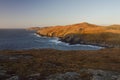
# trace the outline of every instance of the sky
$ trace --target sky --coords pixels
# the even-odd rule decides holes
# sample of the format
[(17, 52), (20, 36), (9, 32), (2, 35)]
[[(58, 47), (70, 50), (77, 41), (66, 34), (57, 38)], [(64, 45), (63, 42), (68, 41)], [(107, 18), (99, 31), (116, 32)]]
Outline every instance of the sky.
[(120, 24), (120, 0), (0, 0), (0, 28), (24, 28), (36, 26), (42, 27), (46, 26), (63, 25), (72, 24), (76, 23), (85, 22), (102, 25), (119, 24)]

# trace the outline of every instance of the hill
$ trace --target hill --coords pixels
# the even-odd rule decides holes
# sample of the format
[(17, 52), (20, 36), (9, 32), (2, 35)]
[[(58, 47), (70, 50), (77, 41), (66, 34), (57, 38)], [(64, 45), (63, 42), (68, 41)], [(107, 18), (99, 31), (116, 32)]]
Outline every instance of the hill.
[(72, 44), (89, 44), (102, 46), (111, 47), (120, 47), (120, 26), (116, 25), (106, 26), (102, 26), (88, 23), (85, 22), (81, 23), (75, 24), (63, 26), (54, 26), (43, 28), (38, 30), (37, 32), (39, 35), (53, 37), (59, 37), (61, 40), (62, 41)]
[(89, 23), (84, 22), (82, 23), (77, 24), (62, 26), (53, 26), (45, 28), (41, 29), (43, 30), (38, 30), (37, 33), (43, 35), (47, 36), (51, 36), (52, 37), (53, 36), (58, 37), (62, 37), (68, 34), (75, 33), (82, 33), (80, 32), (89, 33), (96, 33), (100, 32), (104, 30), (104, 28), (93, 24), (89, 24)]

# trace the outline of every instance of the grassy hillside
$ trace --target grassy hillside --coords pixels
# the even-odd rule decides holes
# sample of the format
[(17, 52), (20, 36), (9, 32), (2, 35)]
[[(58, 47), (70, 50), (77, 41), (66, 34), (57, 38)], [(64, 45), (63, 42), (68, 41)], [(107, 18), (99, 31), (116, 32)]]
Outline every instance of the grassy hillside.
[(83, 23), (75, 24), (71, 25), (61, 26), (55, 26), (44, 28), (38, 30), (37, 33), (44, 36), (56, 37), (60, 37), (62, 41), (67, 42), (73, 44), (79, 43), (90, 44), (94, 44), (103, 46), (112, 47), (119, 47), (120, 45), (120, 26), (118, 25), (105, 26), (101, 26), (93, 24), (85, 23), (85, 22)]
[(85, 33), (90, 33), (88, 34), (93, 33), (103, 32), (105, 29), (106, 28), (102, 27), (92, 24), (86, 23), (85, 22), (83, 23), (70, 25), (62, 26), (53, 26), (41, 29), (36, 32), (42, 35), (49, 36), (53, 36), (62, 37), (68, 34), (74, 33), (78, 33), (76, 34), (80, 33), (78, 34)]

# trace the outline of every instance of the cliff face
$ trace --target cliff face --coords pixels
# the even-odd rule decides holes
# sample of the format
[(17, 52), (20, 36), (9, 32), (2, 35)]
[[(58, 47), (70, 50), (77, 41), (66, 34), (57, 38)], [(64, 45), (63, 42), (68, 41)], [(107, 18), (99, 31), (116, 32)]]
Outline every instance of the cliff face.
[(120, 27), (119, 25), (115, 26), (116, 25), (106, 26), (100, 26), (92, 24), (90, 24), (85, 22), (83, 23), (75, 24), (71, 25), (61, 26), (55, 26), (44, 28), (38, 30), (37, 33), (44, 36), (55, 37), (59, 37), (62, 41), (72, 44), (76, 44), (80, 43), (81, 45), (81, 43), (86, 44), (90, 44), (103, 46), (112, 47), (119, 47), (120, 45)]

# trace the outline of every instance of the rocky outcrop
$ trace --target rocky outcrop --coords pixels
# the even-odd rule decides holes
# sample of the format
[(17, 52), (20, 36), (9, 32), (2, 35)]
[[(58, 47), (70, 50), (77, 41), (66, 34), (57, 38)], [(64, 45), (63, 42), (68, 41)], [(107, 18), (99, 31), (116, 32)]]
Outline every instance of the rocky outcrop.
[(56, 74), (48, 76), (46, 80), (82, 80), (79, 73), (73, 72), (67, 72), (63, 74)]
[(20, 80), (19, 77), (20, 76), (13, 76), (7, 79), (5, 80)]
[(56, 74), (48, 76), (46, 80), (120, 80), (120, 73), (116, 72), (108, 71), (101, 70), (87, 69), (81, 69), (79, 73), (75, 72), (67, 72), (63, 74)]
[[(89, 69), (82, 69), (78, 72), (70, 72), (60, 73), (52, 74), (48, 76), (45, 77), (44, 80), (115, 80), (120, 80), (120, 73), (119, 72), (109, 71), (103, 70)], [(0, 80), (42, 80), (44, 79), (41, 79), (41, 77), (40, 73), (32, 74), (29, 75), (23, 78), (15, 74), (14, 75), (5, 73), (5, 70), (4, 72), (0, 70)]]
[(28, 80), (39, 80), (41, 76), (40, 73), (35, 73), (37, 74), (32, 74), (28, 76), (27, 77)]

